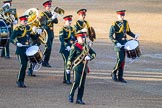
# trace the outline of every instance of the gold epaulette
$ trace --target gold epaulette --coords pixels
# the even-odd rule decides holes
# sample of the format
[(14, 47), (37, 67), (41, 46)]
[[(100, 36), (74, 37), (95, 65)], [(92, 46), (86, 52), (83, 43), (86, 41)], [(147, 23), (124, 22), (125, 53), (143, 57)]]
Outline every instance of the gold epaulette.
[(115, 26), (116, 22), (113, 22), (112, 25)]
[(23, 34), (20, 36), (17, 37), (20, 38), (25, 37), (27, 32), (26, 27), (24, 28), (21, 27), (23, 26), (18, 26), (18, 30), (19, 29), (23, 31), (24, 30)]

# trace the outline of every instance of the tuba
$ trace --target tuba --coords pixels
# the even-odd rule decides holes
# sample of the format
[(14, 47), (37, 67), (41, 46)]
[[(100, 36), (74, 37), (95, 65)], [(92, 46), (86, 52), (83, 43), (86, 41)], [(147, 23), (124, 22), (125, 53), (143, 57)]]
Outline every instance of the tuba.
[(38, 41), (42, 43), (42, 44), (46, 44), (48, 39), (48, 35), (46, 30), (44, 29), (40, 27), (40, 20), (38, 16), (39, 16), (39, 12), (37, 8), (31, 8), (27, 10), (26, 10), (24, 14), (25, 15), (29, 16), (28, 17), (28, 22), (26, 23), (32, 27), (34, 27), (34, 25), (37, 29), (41, 29), (40, 28), (42, 29), (42, 32), (38, 38)]

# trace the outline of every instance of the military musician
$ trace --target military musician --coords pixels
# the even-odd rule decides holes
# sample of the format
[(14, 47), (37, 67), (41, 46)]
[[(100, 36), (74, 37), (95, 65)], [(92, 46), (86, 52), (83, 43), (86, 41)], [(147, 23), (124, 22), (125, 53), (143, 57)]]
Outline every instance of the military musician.
[(54, 35), (54, 31), (53, 33), (54, 28), (54, 24), (57, 24), (58, 23), (57, 14), (51, 11), (51, 6), (52, 0), (48, 0), (44, 2), (43, 5), (45, 9), (45, 11), (43, 11), (40, 15), (41, 19), (43, 19), (45, 20), (41, 22), (41, 26), (43, 26), (46, 30), (48, 34), (48, 39), (44, 53), (44, 59), (42, 65), (46, 67), (51, 67), (51, 65), (49, 63), (51, 52), (53, 43)]
[(27, 25), (27, 17), (28, 16), (24, 15), (20, 17), (19, 16), (20, 24), (20, 25), (16, 27), (11, 35), (11, 37), (10, 42), (14, 44), (14, 46), (15, 44), (17, 48), (16, 49), (16, 53), (18, 57), (19, 61), (21, 65), (20, 67), (21, 67), (17, 77), (17, 82), (16, 82), (18, 87), (22, 88), (26, 88), (26, 86), (24, 82), (28, 61), (28, 57), (27, 59), (26, 53), (25, 53), (30, 44), (29, 41), (31, 37), (36, 39), (36, 37), (37, 39), (39, 35), (38, 33), (36, 34), (33, 33), (32, 28), (29, 28), (31, 27)]
[(109, 36), (110, 39), (114, 45), (114, 49), (116, 52), (117, 57), (117, 61), (115, 66), (111, 74), (112, 78), (114, 81), (118, 81), (123, 83), (127, 83), (127, 82), (123, 77), (124, 68), (125, 62), (125, 52), (124, 45), (127, 41), (127, 35), (128, 35), (134, 38), (134, 40), (135, 38), (136, 40), (139, 35), (138, 34), (134, 34), (131, 30), (129, 26), (128, 21), (124, 19), (125, 13), (127, 11), (123, 10), (116, 11), (117, 15), (118, 20), (114, 22), (112, 26), (110, 27)]
[[(13, 9), (11, 8), (12, 4), (12, 0), (5, 0), (3, 1), (3, 5), (2, 8), (4, 8), (0, 10), (0, 11), (4, 12), (4, 15), (9, 18), (5, 19), (5, 18), (2, 19), (6, 22), (9, 32), (9, 36), (10, 36), (13, 30), (13, 25), (16, 25), (18, 22), (18, 16), (16, 10), (17, 9)], [(1, 53), (1, 57), (10, 58), (10, 54), (9, 43), (11, 42), (8, 41), (6, 45), (7, 46), (3, 48)]]
[(76, 104), (80, 104), (84, 105), (86, 103), (82, 100), (83, 96), (85, 83), (87, 73), (89, 72), (88, 63), (87, 65), (88, 61), (90, 61), (95, 58), (96, 54), (92, 49), (85, 41), (85, 40), (87, 33), (85, 32), (81, 32), (76, 34), (77, 42), (71, 46), (71, 48), (67, 63), (67, 73), (69, 73), (71, 69), (74, 71), (74, 80), (73, 85), (71, 89), (70, 94), (68, 98), (69, 102), (72, 103), (73, 101), (74, 94), (76, 89), (78, 88), (78, 92), (76, 102)]
[(68, 15), (64, 17), (63, 16), (64, 21), (64, 25), (61, 29), (59, 33), (59, 37), (61, 44), (60, 48), (60, 52), (63, 58), (64, 62), (64, 74), (63, 83), (70, 84), (71, 84), (70, 77), (70, 73), (67, 73), (66, 70), (67, 61), (71, 47), (71, 46), (75, 41), (76, 40), (75, 35), (75, 29), (71, 26), (72, 20), (72, 15)]
[(88, 22), (88, 21), (85, 20), (86, 16), (87, 9), (79, 9), (77, 12), (79, 18), (78, 19), (75, 25), (74, 26), (76, 30), (77, 34), (79, 32), (87, 32), (87, 30), (90, 26)]

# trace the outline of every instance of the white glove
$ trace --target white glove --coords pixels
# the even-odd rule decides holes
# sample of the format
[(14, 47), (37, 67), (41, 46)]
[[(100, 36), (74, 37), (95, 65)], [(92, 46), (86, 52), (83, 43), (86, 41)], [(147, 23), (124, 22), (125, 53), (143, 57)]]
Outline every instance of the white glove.
[(52, 20), (55, 20), (53, 19), (57, 18), (57, 14), (53, 14), (52, 16)]
[(11, 25), (6, 26), (9, 28), (11, 28)]
[(90, 60), (90, 56), (86, 56), (85, 59), (85, 60), (89, 61)]
[(87, 32), (87, 30), (88, 29), (84, 28), (80, 31), (83, 32)]
[(42, 33), (42, 29), (36, 29), (36, 31), (39, 35), (40, 34)]
[(117, 43), (116, 46), (120, 48), (123, 46), (119, 43)]
[(15, 44), (19, 47), (22, 47), (24, 45), (20, 43)]
[(16, 20), (14, 20), (13, 23), (15, 25), (19, 22)]
[(139, 34), (135, 34), (135, 38), (133, 39), (137, 39), (140, 35)]
[(33, 32), (36, 32), (37, 27), (35, 26), (33, 26), (32, 29)]
[(66, 73), (69, 74), (70, 74), (70, 70), (66, 70)]
[(69, 47), (68, 45), (66, 48), (67, 51), (70, 51), (71, 49), (70, 45)]

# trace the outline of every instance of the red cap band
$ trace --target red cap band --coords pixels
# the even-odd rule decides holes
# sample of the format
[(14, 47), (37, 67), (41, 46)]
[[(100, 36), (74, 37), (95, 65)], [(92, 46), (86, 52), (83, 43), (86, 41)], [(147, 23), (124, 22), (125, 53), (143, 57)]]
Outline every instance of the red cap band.
[(68, 17), (63, 19), (66, 21), (69, 20), (67, 21), (72, 21), (72, 18)]
[(86, 35), (86, 33), (80, 33), (82, 34), (77, 34), (76, 37), (85, 37)]
[(117, 12), (117, 14), (121, 15), (125, 15), (125, 12)]
[(87, 13), (83, 11), (81, 11), (77, 14), (81, 15), (79, 14), (85, 15)]
[(51, 2), (47, 2), (42, 5), (45, 6), (45, 7), (51, 5)]
[(23, 20), (27, 20), (27, 18), (26, 17), (23, 17), (19, 18), (21, 22)]

